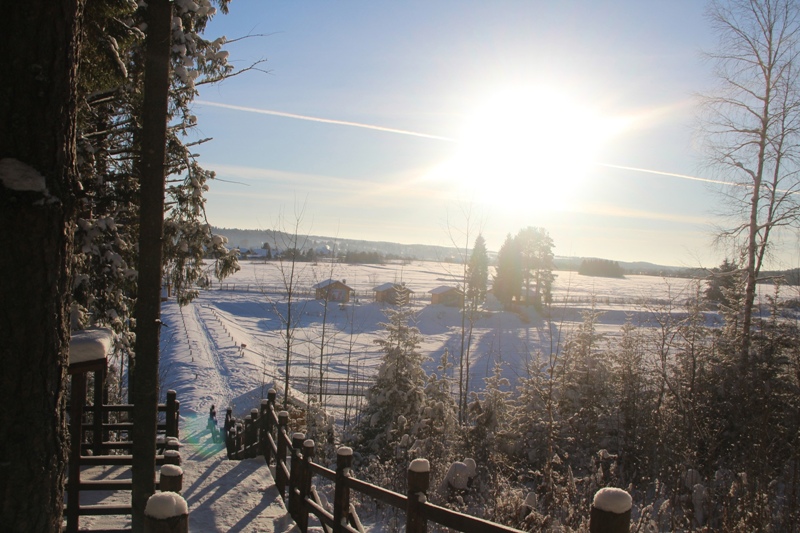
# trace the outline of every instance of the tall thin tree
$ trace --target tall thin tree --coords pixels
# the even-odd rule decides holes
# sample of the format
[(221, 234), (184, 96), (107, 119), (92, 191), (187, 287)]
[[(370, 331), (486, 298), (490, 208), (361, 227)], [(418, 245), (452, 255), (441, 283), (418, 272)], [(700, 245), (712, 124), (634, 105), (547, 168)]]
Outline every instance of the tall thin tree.
[(795, 224), (800, 216), (800, 128), (800, 4), (793, 0), (713, 0), (708, 11), (709, 20), (719, 39), (717, 50), (707, 55), (715, 64), (714, 72), (719, 82), (717, 92), (704, 96), (700, 123), (701, 131), (705, 136), (709, 162), (722, 177), (735, 185), (723, 191), (730, 204), (730, 214), (739, 219), (736, 223), (719, 231), (718, 238), (733, 240), (740, 245), (744, 275), (744, 296), (740, 336), (741, 362), (746, 365), (750, 351), (753, 307), (756, 296), (756, 284), (770, 246), (774, 244), (776, 230)]

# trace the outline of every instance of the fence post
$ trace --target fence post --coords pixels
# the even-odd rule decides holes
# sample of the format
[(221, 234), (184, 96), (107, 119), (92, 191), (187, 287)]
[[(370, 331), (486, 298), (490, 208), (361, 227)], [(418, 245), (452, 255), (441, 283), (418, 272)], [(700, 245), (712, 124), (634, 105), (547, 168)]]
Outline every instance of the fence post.
[(182, 489), (183, 471), (181, 467), (174, 465), (163, 465), (160, 470), (159, 483), (159, 491), (166, 492), (168, 491), (180, 494)]
[(179, 425), (180, 413), (180, 402), (176, 399), (174, 403), (175, 407), (174, 418), (174, 437), (180, 438), (180, 429)]
[(343, 446), (337, 449), (337, 458), (333, 514), (334, 518), (333, 533), (339, 533), (344, 531), (343, 526), (347, 521), (347, 517), (349, 513), (350, 501), (350, 490), (346, 483), (347, 478), (349, 477), (353, 459), (353, 449)]
[(166, 394), (166, 437), (177, 437), (177, 411), (175, 403), (176, 403), (176, 390), (168, 390)]
[(278, 415), (278, 419), (279, 425), (277, 435), (278, 440), (277, 445), (276, 470), (276, 483), (282, 498), (285, 498), (285, 490), (287, 481), (285, 477), (284, 469), (286, 457), (286, 448), (287, 430), (289, 415), (287, 411), (281, 411)]
[(258, 443), (259, 441), (258, 451), (258, 455), (262, 455), (265, 459), (267, 464), (269, 464), (269, 456), (267, 436), (267, 420), (269, 417), (269, 401), (263, 398), (260, 405), (259, 425), (258, 429), (259, 433)]
[(106, 364), (102, 368), (94, 371), (94, 398), (93, 405), (94, 407), (92, 420), (93, 426), (93, 455), (102, 455), (103, 427), (104, 417), (103, 400), (105, 389), (105, 384)]
[(590, 533), (629, 533), (630, 529), (632, 498), (627, 492), (621, 489), (608, 487), (598, 490), (594, 497), (590, 515)]
[(144, 533), (188, 533), (188, 505), (184, 498), (173, 492), (161, 492), (152, 495), (148, 498), (144, 513)]
[(301, 453), (305, 436), (304, 434), (299, 432), (292, 435), (292, 447), (290, 471), (289, 486), (289, 501), (288, 510), (293, 519), (297, 519), (299, 512), (300, 505), (299, 494), (299, 489), (302, 465)]
[(179, 451), (175, 450), (166, 450), (164, 453), (164, 464), (167, 465), (167, 464), (179, 466), (181, 465), (181, 456)]
[(429, 487), (430, 477), (430, 462), (426, 459), (419, 458), (413, 460), (409, 466), (408, 473), (408, 494), (406, 516), (406, 533), (423, 533), (427, 532), (427, 521), (423, 513), (423, 508), (424, 504), (427, 500), (427, 491)]
[(228, 430), (226, 434), (226, 444), (227, 458), (230, 460), (234, 459), (236, 451), (236, 426), (235, 420), (231, 426)]
[(240, 458), (243, 459), (248, 458), (250, 452), (249, 447), (254, 444), (252, 426), (252, 416), (249, 414), (244, 417), (243, 445), (240, 451)]
[(258, 452), (257, 447), (258, 447), (259, 427), (260, 425), (258, 421), (259, 413), (259, 409), (253, 408), (250, 413), (251, 419), (251, 446), (246, 454), (248, 458), (255, 458)]
[(309, 439), (303, 442), (303, 467), (301, 471), (301, 481), (299, 485), (299, 494), (300, 504), (299, 515), (296, 520), (296, 522), (301, 531), (305, 533), (308, 528), (308, 522), (309, 508), (306, 502), (306, 498), (310, 495), (311, 491), (312, 470), (310, 464), (313, 458), (315, 449), (315, 444), (313, 440)]

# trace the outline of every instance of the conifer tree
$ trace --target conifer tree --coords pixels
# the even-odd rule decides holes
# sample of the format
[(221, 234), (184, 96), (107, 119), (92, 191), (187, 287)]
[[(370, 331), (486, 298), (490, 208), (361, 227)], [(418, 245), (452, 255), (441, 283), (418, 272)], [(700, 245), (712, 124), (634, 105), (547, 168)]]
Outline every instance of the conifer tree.
[(367, 401), (359, 425), (356, 430), (358, 445), (370, 453), (386, 458), (392, 452), (393, 446), (400, 443), (404, 435), (408, 435), (407, 439), (415, 437), (415, 433), (419, 428), (418, 423), (426, 403), (425, 392), (426, 374), (422, 367), (424, 357), (419, 350), (421, 339), (418, 328), (410, 324), (414, 315), (413, 310), (404, 306), (390, 308), (385, 311), (388, 321), (381, 324), (386, 330), (386, 337), (374, 341), (382, 350), (383, 354), (376, 381), (367, 394)]
[(493, 283), (493, 292), (498, 301), (505, 306), (509, 306), (515, 298), (519, 301), (523, 279), (518, 245), (518, 241), (508, 234), (503, 244), (498, 252), (497, 261), (496, 272)]

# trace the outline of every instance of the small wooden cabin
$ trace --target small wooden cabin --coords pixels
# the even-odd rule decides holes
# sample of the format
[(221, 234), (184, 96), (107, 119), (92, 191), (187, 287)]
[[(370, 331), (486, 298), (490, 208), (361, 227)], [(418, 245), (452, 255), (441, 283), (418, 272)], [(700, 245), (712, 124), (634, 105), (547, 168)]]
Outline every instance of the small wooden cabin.
[(378, 286), (373, 289), (375, 296), (375, 302), (380, 303), (387, 303), (392, 305), (396, 305), (409, 302), (413, 291), (408, 288), (404, 284), (388, 282)]
[(342, 281), (329, 279), (312, 286), (315, 290), (315, 298), (332, 302), (345, 303), (349, 302), (353, 289), (346, 285), (344, 280)]
[(431, 295), (431, 304), (439, 304), (452, 307), (458, 307), (463, 306), (464, 298), (464, 294), (459, 288), (448, 286), (440, 286), (428, 291)]

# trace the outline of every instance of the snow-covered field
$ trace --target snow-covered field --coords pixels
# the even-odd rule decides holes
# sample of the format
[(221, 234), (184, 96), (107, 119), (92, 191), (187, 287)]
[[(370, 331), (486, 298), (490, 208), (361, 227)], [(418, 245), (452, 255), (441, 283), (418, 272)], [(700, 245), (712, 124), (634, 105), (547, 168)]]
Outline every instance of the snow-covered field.
[[(172, 299), (163, 304), (163, 320), (169, 327), (162, 329), (162, 389), (175, 388), (182, 402), (182, 413), (204, 415), (213, 403), (221, 414), (227, 405), (234, 406), (236, 416), (247, 413), (272, 385), (282, 394), (286, 350), (284, 317), (289, 316), (283, 278), (278, 262), (243, 262), (241, 272), (202, 293), (193, 303), (180, 309)], [(445, 348), (454, 356), (461, 352), (461, 319), (459, 309), (431, 304), (429, 290), (441, 285), (456, 285), (459, 275), (459, 266), (429, 262), (414, 262), (410, 264), (359, 265), (298, 263), (294, 274), (296, 290), (292, 309), (293, 337), (290, 373), (292, 386), (298, 391), (305, 390), (309, 380), (319, 380), (321, 354), (324, 379), (367, 382), (377, 369), (381, 355), (373, 340), (382, 337), (385, 304), (374, 302), (374, 287), (386, 282), (404, 282), (414, 293), (411, 304), (417, 312), (417, 324), (423, 336), (422, 352), (430, 358), (426, 370), (434, 373)], [(672, 312), (682, 312), (681, 305), (697, 293), (692, 280), (631, 275), (622, 280), (581, 276), (571, 272), (558, 272), (554, 289), (553, 319), (549, 322), (528, 307), (516, 312), (505, 311), (490, 297), (473, 329), (470, 362), (470, 390), (479, 390), (497, 362), (502, 362), (506, 377), (512, 380), (527, 373), (527, 365), (539, 352), (548, 353), (553, 339), (571, 332), (581, 321), (581, 313), (593, 307), (601, 313), (597, 330), (612, 337), (626, 320), (647, 326), (654, 310), (663, 310), (667, 301), (674, 301)], [(345, 305), (330, 303), (326, 314), (323, 301), (314, 299), (312, 285), (328, 278), (343, 280), (356, 291), (354, 297)], [(709, 312), (706, 322), (713, 323), (719, 319)]]
[[(161, 364), (161, 390), (175, 389), (179, 396), (186, 486), (183, 493), (189, 503), (192, 531), (289, 531), (293, 529), (269, 475), (259, 461), (226, 461), (220, 444), (211, 444), (205, 425), (210, 405), (215, 405), (221, 422), (226, 407), (232, 406), (236, 416), (245, 416), (273, 386), (282, 394), (285, 358), (284, 321), (288, 311), (281, 273), (276, 263), (243, 262), (241, 271), (223, 283), (201, 293), (195, 301), (181, 309), (172, 299), (162, 305)], [(403, 282), (415, 293), (412, 302), (423, 339), (421, 351), (430, 358), (426, 371), (434, 372), (444, 350), (460, 353), (461, 318), (458, 309), (430, 304), (430, 288), (457, 283), (458, 267), (418, 261), (412, 264), (368, 265), (299, 264), (294, 315), (296, 322), (291, 362), (293, 395), (302, 401), (309, 377), (318, 379), (321, 352), (324, 379), (367, 382), (378, 367), (381, 355), (373, 341), (382, 336), (385, 304), (375, 303), (372, 288), (386, 282)], [(593, 308), (601, 313), (597, 330), (611, 337), (626, 320), (648, 327), (652, 311), (664, 311), (669, 300), (673, 303), (672, 313), (683, 313), (681, 305), (697, 293), (692, 280), (639, 276), (616, 279), (586, 277), (559, 271), (554, 290), (553, 320), (549, 323), (529, 308), (514, 312), (505, 311), (490, 297), (474, 327), (471, 356), (470, 389), (479, 390), (496, 362), (503, 362), (505, 375), (512, 380), (526, 373), (526, 364), (540, 352), (548, 353), (553, 335), (563, 336), (580, 324), (582, 311)], [(323, 303), (313, 299), (312, 285), (328, 278), (343, 280), (357, 292), (349, 304), (330, 304), (326, 315)], [(128, 518), (82, 518), (96, 527), (126, 526)], [(326, 401), (335, 416), (341, 417), (340, 398), (329, 396)], [(119, 475), (112, 466), (95, 475), (112, 478)], [(126, 493), (104, 496), (106, 503), (130, 496)], [(708, 312), (707, 323), (714, 323), (719, 317)], [(326, 325), (324, 349), (321, 349), (323, 321)]]

